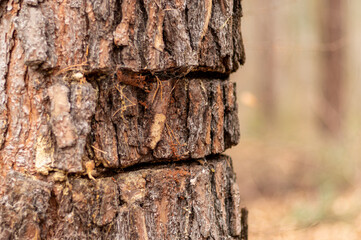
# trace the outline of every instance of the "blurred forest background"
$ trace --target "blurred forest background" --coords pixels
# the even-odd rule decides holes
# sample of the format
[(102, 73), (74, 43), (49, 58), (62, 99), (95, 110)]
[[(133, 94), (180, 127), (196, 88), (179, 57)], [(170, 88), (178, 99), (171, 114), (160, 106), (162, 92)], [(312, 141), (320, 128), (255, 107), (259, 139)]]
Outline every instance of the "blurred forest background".
[(240, 124), (242, 133), (240, 144), (227, 152), (233, 159), (242, 198), (249, 211), (249, 231), (250, 239), (348, 239), (361, 239), (361, 84), (361, 0), (243, 0), (243, 21), (242, 30), (247, 57), (246, 64), (232, 76), (233, 81), (237, 81)]

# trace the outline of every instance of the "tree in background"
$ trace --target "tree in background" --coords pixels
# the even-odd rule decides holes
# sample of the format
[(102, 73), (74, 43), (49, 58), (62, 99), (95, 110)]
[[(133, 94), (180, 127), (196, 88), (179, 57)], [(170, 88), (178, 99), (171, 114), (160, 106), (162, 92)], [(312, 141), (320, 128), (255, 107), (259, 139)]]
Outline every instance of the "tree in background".
[(343, 98), (345, 81), (344, 83), (344, 66), (343, 68), (345, 51), (344, 44), (345, 39), (344, 34), (345, 30), (344, 19), (344, 11), (345, 1), (341, 0), (327, 0), (323, 2), (321, 29), (322, 43), (325, 49), (325, 50), (322, 56), (322, 62), (321, 95), (320, 112), (319, 116), (322, 129), (326, 134), (336, 137), (341, 133), (342, 122), (344, 115), (344, 109)]
[(260, 68), (258, 73), (260, 81), (259, 82), (259, 93), (260, 105), (263, 116), (266, 124), (270, 123), (274, 120), (276, 112), (276, 104), (277, 102), (275, 90), (275, 82), (276, 54), (274, 49), (275, 41), (275, 21), (274, 0), (268, 0), (266, 1), (258, 1), (259, 7), (262, 7), (264, 13), (268, 17), (260, 17), (258, 31), (259, 29), (259, 34), (262, 44), (261, 43), (262, 50), (260, 53), (259, 60), (262, 64), (259, 65)]

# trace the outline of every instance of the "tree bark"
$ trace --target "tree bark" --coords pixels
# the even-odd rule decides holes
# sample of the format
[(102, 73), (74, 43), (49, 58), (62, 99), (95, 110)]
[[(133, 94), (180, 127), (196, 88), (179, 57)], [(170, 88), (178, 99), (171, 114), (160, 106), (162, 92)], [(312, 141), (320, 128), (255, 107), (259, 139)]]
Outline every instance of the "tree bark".
[[(47, 179), (37, 180), (13, 171), (8, 173), (5, 185), (5, 194), (0, 206), (1, 234), (1, 239), (145, 239), (240, 239), (242, 228), (239, 193), (230, 164), (230, 158), (223, 156), (219, 156), (214, 159), (210, 159), (203, 165), (193, 162), (170, 165), (163, 165), (120, 173), (108, 172), (109, 177), (104, 176), (93, 181), (83, 178), (76, 178), (69, 176), (52, 176), (53, 180)], [(64, 184), (61, 178), (66, 178)]]
[(205, 1), (91, 0), (67, 1), (38, 0), (8, 1), (0, 2), (0, 239), (246, 239), (246, 213), (241, 214), (239, 194), (229, 157), (220, 154), (226, 149), (238, 143), (240, 134), (237, 114), (236, 85), (228, 80), (229, 74), (245, 61), (240, 28), (241, 6), (239, 0)]

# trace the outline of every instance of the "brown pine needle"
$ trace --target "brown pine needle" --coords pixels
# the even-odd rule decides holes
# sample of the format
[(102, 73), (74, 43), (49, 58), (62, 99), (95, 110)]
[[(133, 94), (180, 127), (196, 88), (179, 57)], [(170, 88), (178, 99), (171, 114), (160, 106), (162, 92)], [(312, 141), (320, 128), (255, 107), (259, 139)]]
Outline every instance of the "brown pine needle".
[(120, 108), (111, 116), (114, 117), (120, 110), (121, 112), (122, 108)]
[(64, 68), (58, 71), (54, 76), (57, 76), (64, 72), (75, 69), (82, 66), (86, 66), (89, 65), (85, 62), (82, 62), (84, 63), (72, 65)]
[(154, 101), (157, 94), (159, 90), (159, 86), (161, 89), (161, 101), (162, 99), (162, 85), (158, 77), (156, 76), (155, 76), (157, 80), (157, 87), (154, 93), (152, 100), (152, 105)]
[(156, 75), (156, 77), (160, 87), (160, 89), (161, 93), (160, 91), (161, 100), (161, 102), (163, 98), (162, 97), (163, 87), (162, 83)]
[(95, 150), (100, 152), (104, 154), (107, 154), (107, 152), (101, 150), (92, 145), (90, 146)]
[(175, 83), (173, 87), (174, 88), (172, 88), (170, 93), (172, 93), (176, 86), (177, 86), (179, 79), (175, 82)]
[(232, 16), (232, 15), (227, 18), (227, 19), (222, 25), (219, 29), (220, 29), (220, 30), (224, 28), (229, 20)]
[(178, 139), (175, 135), (175, 134), (171, 128), (169, 126), (167, 122), (166, 125), (167, 129), (170, 134), (170, 136), (176, 140), (179, 146), (183, 146), (185, 145), (181, 145)]
[(125, 104), (120, 107), (112, 116), (113, 118), (120, 110), (122, 113), (121, 118), (122, 116), (123, 120), (125, 120), (123, 114), (124, 111), (129, 107), (135, 106), (136, 104), (131, 101), (123, 92), (123, 89), (127, 86), (121, 86), (120, 88), (116, 85), (115, 87), (120, 94), (121, 98), (122, 99), (126, 99), (129, 103), (130, 101), (130, 105), (125, 105)]
[(122, 86), (122, 87), (120, 90), (116, 85), (115, 87), (121, 95), (121, 97), (126, 99), (127, 100), (132, 104), (125, 107), (128, 107), (136, 105), (137, 104), (133, 103), (128, 97), (127, 98), (123, 92), (123, 89), (127, 86)]

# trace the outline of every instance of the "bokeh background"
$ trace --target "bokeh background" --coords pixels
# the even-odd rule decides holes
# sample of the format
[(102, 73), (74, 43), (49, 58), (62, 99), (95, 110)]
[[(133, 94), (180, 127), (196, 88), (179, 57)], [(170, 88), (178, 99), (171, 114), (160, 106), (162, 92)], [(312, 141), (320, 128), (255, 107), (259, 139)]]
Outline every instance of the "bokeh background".
[(247, 59), (246, 64), (230, 77), (237, 83), (240, 125), (242, 133), (240, 144), (226, 152), (232, 157), (244, 205), (249, 209), (249, 239), (332, 239), (361, 239), (361, 56), (361, 0), (243, 0), (243, 15), (242, 30)]

